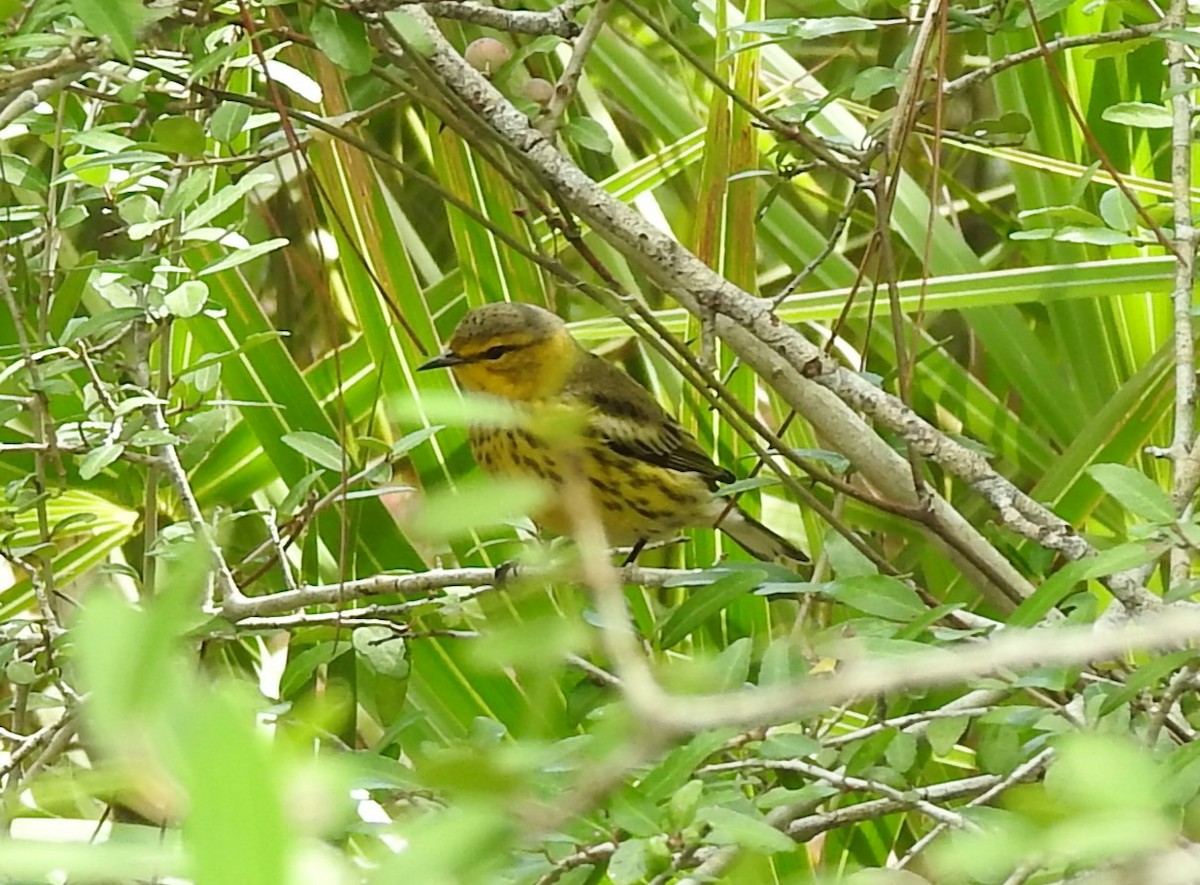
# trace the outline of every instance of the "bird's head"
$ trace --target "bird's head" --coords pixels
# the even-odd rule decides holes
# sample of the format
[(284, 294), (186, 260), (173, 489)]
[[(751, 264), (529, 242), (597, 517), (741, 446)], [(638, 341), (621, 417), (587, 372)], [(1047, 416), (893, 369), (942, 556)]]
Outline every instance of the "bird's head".
[(571, 336), (564, 322), (552, 312), (530, 304), (502, 302), (482, 306), (467, 313), (454, 331), (446, 351), (418, 369), (450, 368), (463, 389), (521, 401), (533, 400), (557, 394), (580, 355), (580, 348)]

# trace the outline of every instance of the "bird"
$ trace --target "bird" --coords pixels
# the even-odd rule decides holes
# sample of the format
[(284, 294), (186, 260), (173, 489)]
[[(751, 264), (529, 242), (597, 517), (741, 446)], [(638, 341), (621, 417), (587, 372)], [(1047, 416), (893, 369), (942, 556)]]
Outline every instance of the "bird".
[(692, 434), (662, 408), (649, 391), (621, 369), (581, 346), (558, 315), (531, 303), (494, 302), (470, 310), (457, 325), (444, 352), (418, 367), (419, 371), (448, 368), (464, 391), (499, 398), (532, 415), (539, 407), (560, 406), (583, 416), (577, 446), (539, 434), (534, 421), (512, 426), (471, 425), (468, 442), (479, 468), (492, 475), (541, 479), (552, 487), (548, 503), (531, 516), (540, 529), (556, 535), (569, 535), (574, 525), (563, 495), (568, 470), (577, 470), (586, 480), (609, 543), (619, 547), (633, 546), (632, 559), (646, 542), (669, 539), (688, 527), (717, 527), (758, 559), (783, 564), (805, 564), (809, 558), (795, 545), (713, 492), (736, 479), (732, 472), (714, 462)]

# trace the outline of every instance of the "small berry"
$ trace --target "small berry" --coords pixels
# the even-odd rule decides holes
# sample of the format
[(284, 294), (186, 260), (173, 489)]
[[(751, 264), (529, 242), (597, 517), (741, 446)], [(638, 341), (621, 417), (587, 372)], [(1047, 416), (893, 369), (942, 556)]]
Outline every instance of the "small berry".
[(555, 90), (555, 85), (544, 79), (535, 77), (528, 80), (521, 86), (520, 91), (522, 96), (542, 106), (548, 105), (554, 96)]
[(492, 74), (508, 61), (511, 56), (509, 49), (497, 39), (484, 37), (476, 40), (467, 46), (464, 55), (466, 61), (473, 67), (487, 76)]

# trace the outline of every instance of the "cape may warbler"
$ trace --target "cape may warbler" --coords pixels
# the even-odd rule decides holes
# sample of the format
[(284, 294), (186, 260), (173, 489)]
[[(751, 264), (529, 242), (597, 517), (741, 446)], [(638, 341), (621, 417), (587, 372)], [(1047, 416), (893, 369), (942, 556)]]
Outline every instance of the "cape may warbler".
[(542, 528), (556, 534), (569, 534), (572, 522), (562, 500), (564, 477), (572, 462), (588, 482), (609, 541), (617, 545), (635, 545), (672, 536), (683, 528), (716, 525), (752, 554), (767, 561), (808, 561), (802, 551), (734, 506), (722, 519), (728, 501), (712, 496), (717, 485), (735, 480), (733, 473), (711, 461), (693, 436), (656, 403), (652, 395), (624, 372), (579, 345), (558, 316), (542, 308), (522, 303), (493, 303), (470, 311), (459, 323), (445, 352), (419, 369), (450, 368), (463, 389), (502, 398), (529, 410), (548, 404), (577, 408), (585, 418), (581, 441), (569, 448), (542, 437), (527, 427), (473, 427), (469, 439), (475, 459), (485, 471), (501, 475), (532, 477), (546, 481), (556, 493), (534, 519)]

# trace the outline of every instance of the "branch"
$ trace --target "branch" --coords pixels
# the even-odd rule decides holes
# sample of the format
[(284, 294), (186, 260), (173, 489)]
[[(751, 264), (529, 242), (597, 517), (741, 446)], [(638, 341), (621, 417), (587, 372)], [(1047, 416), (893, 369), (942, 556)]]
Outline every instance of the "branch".
[[(460, 568), (456, 569), (437, 569), (405, 575), (386, 575), (325, 585), (312, 585), (262, 596), (245, 597), (222, 606), (221, 613), (224, 618), (239, 624), (249, 619), (280, 615), (317, 605), (338, 605), (352, 600), (381, 595), (395, 595), (418, 598), (423, 603), (435, 591), (453, 587), (491, 588), (501, 584), (495, 568)], [(667, 581), (688, 574), (690, 570), (667, 569), (626, 566), (617, 572), (623, 582), (650, 587), (662, 587)], [(525, 580), (534, 581), (570, 578), (560, 569), (531, 569), (517, 567), (504, 572), (503, 583)], [(365, 616), (379, 613), (377, 609), (355, 611), (355, 615)]]
[(1174, 649), (1200, 638), (1200, 607), (1176, 608), (1133, 618), (1119, 628), (1097, 633), (1092, 627), (1048, 627), (1030, 631), (1010, 631), (988, 641), (955, 650), (941, 648), (905, 657), (902, 668), (894, 660), (862, 658), (848, 661), (837, 674), (824, 678), (809, 678), (782, 685), (717, 695), (681, 697), (657, 690), (656, 695), (639, 705), (640, 696), (628, 695), (638, 715), (671, 730), (695, 731), (727, 725), (745, 727), (794, 719), (866, 697), (963, 683), (1008, 669), (1023, 669), (1045, 666), (1075, 666), (1112, 660), (1133, 651)]
[[(1172, 188), (1174, 208), (1174, 235), (1175, 269), (1173, 304), (1175, 363), (1175, 402), (1173, 435), (1170, 453), (1174, 468), (1172, 498), (1176, 508), (1183, 516), (1191, 511), (1198, 472), (1195, 468), (1195, 413), (1197, 397), (1196, 368), (1192, 309), (1197, 235), (1194, 225), (1190, 190), (1192, 173), (1193, 117), (1191, 53), (1180, 41), (1167, 40), (1166, 51), (1172, 115)], [(1175, 587), (1190, 579), (1191, 559), (1189, 551), (1181, 545), (1171, 551), (1169, 585)], [(1188, 9), (1187, 0), (1172, 0), (1164, 25), (1175, 28), (1185, 28)]]
[(714, 773), (739, 770), (768, 770), (796, 772), (813, 779), (824, 781), (844, 792), (874, 792), (899, 802), (907, 803), (909, 807), (922, 813), (943, 825), (963, 829), (979, 829), (960, 815), (921, 798), (912, 796), (912, 791), (900, 790), (875, 780), (866, 779), (837, 772), (795, 759), (776, 760), (756, 758), (706, 766), (697, 770), (697, 774)]
[(983, 775), (939, 784), (929, 787), (910, 790), (906, 795), (910, 797), (904, 800), (885, 798), (863, 802), (829, 811), (806, 816), (793, 821), (786, 829), (787, 834), (802, 844), (823, 832), (849, 824), (877, 818), (911, 808), (913, 801), (944, 802), (976, 795), (1002, 782), (1004, 778), (992, 775)]
[(508, 10), (485, 5), (468, 0), (385, 0), (350, 0), (350, 8), (357, 11), (370, 12), (386, 12), (402, 6), (420, 5), (427, 14), (440, 18), (461, 21), (508, 32), (536, 35), (550, 35), (571, 39), (579, 35), (582, 28), (573, 20), (574, 14), (594, 0), (567, 0), (549, 11)]
[[(1073, 48), (1118, 42), (1152, 36), (1166, 26), (1165, 22), (1156, 22), (1117, 30), (1084, 35), (1065, 36), (1047, 42), (1042, 46), (1036, 46), (1010, 54), (988, 65), (944, 83), (941, 89), (943, 98), (951, 96), (973, 87), (1013, 67), (1043, 57), (1048, 53), (1056, 53)], [(923, 114), (932, 109), (935, 99), (931, 98), (923, 101), (918, 105), (918, 113)]]
[(598, 3), (580, 37), (573, 48), (571, 56), (560, 77), (545, 113), (537, 122), (537, 127), (552, 139), (557, 130), (567, 106), (574, 96), (582, 71), (583, 63), (608, 16), (613, 0), (598, 0)]

